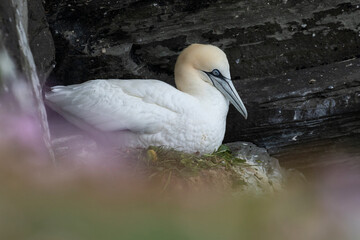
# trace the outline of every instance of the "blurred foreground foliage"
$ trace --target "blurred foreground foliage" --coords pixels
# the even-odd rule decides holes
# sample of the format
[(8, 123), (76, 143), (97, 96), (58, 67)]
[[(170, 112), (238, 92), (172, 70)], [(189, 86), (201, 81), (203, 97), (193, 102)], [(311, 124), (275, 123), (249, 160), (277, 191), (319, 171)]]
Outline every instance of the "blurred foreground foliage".
[(159, 192), (147, 185), (143, 187), (136, 182), (123, 182), (115, 175), (107, 173), (93, 175), (79, 171), (70, 173), (47, 168), (47, 173), (39, 171), (32, 176), (24, 171), (21, 167), (10, 171), (2, 166), (0, 182), (0, 239), (82, 239), (86, 240), (101, 239), (250, 239), (343, 239), (342, 230), (336, 223), (329, 220), (326, 212), (312, 193), (302, 191), (301, 189), (281, 194), (257, 197), (251, 196), (235, 196), (230, 192), (215, 192), (169, 193)]
[[(158, 181), (141, 181), (138, 177), (126, 175), (123, 170), (116, 167), (105, 168), (96, 166), (75, 168), (66, 166), (53, 166), (29, 162), (27, 157), (33, 153), (13, 154), (21, 151), (14, 145), (12, 149), (0, 149), (0, 239), (58, 240), (139, 239), (208, 239), (277, 239), (345, 239), (344, 228), (333, 219), (316, 194), (300, 186), (280, 192), (262, 195), (234, 194), (233, 188), (214, 188), (205, 184), (179, 191), (164, 191), (164, 182), (160, 181), (160, 190)], [(235, 165), (245, 165), (241, 160), (230, 157), (226, 149), (207, 156), (180, 154), (160, 148), (151, 148), (142, 154), (143, 162), (160, 175), (170, 176), (164, 173), (165, 168), (172, 169), (173, 177), (185, 175), (215, 167), (221, 169)]]

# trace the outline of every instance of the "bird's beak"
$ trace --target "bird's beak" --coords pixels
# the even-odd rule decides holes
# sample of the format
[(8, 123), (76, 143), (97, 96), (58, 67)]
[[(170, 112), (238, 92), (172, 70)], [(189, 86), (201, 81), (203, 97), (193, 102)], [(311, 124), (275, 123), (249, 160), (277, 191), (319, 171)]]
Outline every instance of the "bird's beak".
[(211, 74), (208, 74), (208, 75), (212, 81), (214, 86), (232, 103), (239, 112), (243, 115), (246, 120), (248, 115), (248, 114), (246, 109), (232, 82), (231, 79), (229, 79), (223, 76), (219, 77), (217, 77)]

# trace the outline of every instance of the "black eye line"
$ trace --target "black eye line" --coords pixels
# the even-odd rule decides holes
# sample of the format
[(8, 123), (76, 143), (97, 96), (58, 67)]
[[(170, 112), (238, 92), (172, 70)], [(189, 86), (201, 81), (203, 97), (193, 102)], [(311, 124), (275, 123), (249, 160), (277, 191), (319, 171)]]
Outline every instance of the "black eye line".
[[(210, 72), (202, 71), (207, 74), (212, 82), (213, 82), (212, 78), (209, 76), (211, 75), (217, 78), (219, 78), (224, 81), (226, 81), (227, 78), (223, 76), (221, 72), (217, 69), (214, 69)], [(219, 76), (214, 75), (213, 72), (215, 70), (217, 70), (219, 72)]]
[[(224, 77), (220, 71), (218, 69), (213, 69), (213, 70), (209, 72), (203, 71), (204, 73), (213, 75), (213, 76), (218, 77), (222, 77), (223, 78)], [(219, 72), (219, 75), (217, 76), (214, 74), (212, 73), (216, 70)]]

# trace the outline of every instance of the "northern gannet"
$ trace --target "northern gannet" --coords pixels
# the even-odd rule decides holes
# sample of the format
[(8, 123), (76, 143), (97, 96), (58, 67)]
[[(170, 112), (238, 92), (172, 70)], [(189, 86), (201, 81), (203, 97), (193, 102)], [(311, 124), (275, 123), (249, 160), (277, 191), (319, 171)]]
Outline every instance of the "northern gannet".
[(96, 129), (107, 132), (119, 132), (128, 136), (125, 146), (134, 147), (163, 146), (186, 152), (212, 153), (221, 145), (225, 134), (226, 118), (230, 101), (243, 116), (247, 119), (247, 111), (231, 80), (229, 64), (225, 53), (217, 47), (210, 45), (192, 44), (181, 52), (175, 65), (175, 82), (177, 89), (162, 81), (150, 79), (138, 79), (126, 80), (114, 79), (102, 80), (98, 79), (79, 84), (67, 86), (54, 86), (45, 95), (47, 104), (70, 122), (79, 127), (85, 129), (90, 126)]

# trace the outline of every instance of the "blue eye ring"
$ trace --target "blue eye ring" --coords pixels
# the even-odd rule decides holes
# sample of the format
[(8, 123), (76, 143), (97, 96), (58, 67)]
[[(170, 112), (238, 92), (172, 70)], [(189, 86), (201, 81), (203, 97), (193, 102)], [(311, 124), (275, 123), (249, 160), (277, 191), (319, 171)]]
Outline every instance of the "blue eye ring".
[(217, 69), (215, 69), (212, 71), (212, 75), (217, 76), (217, 77), (221, 76), (221, 74), (219, 70)]

